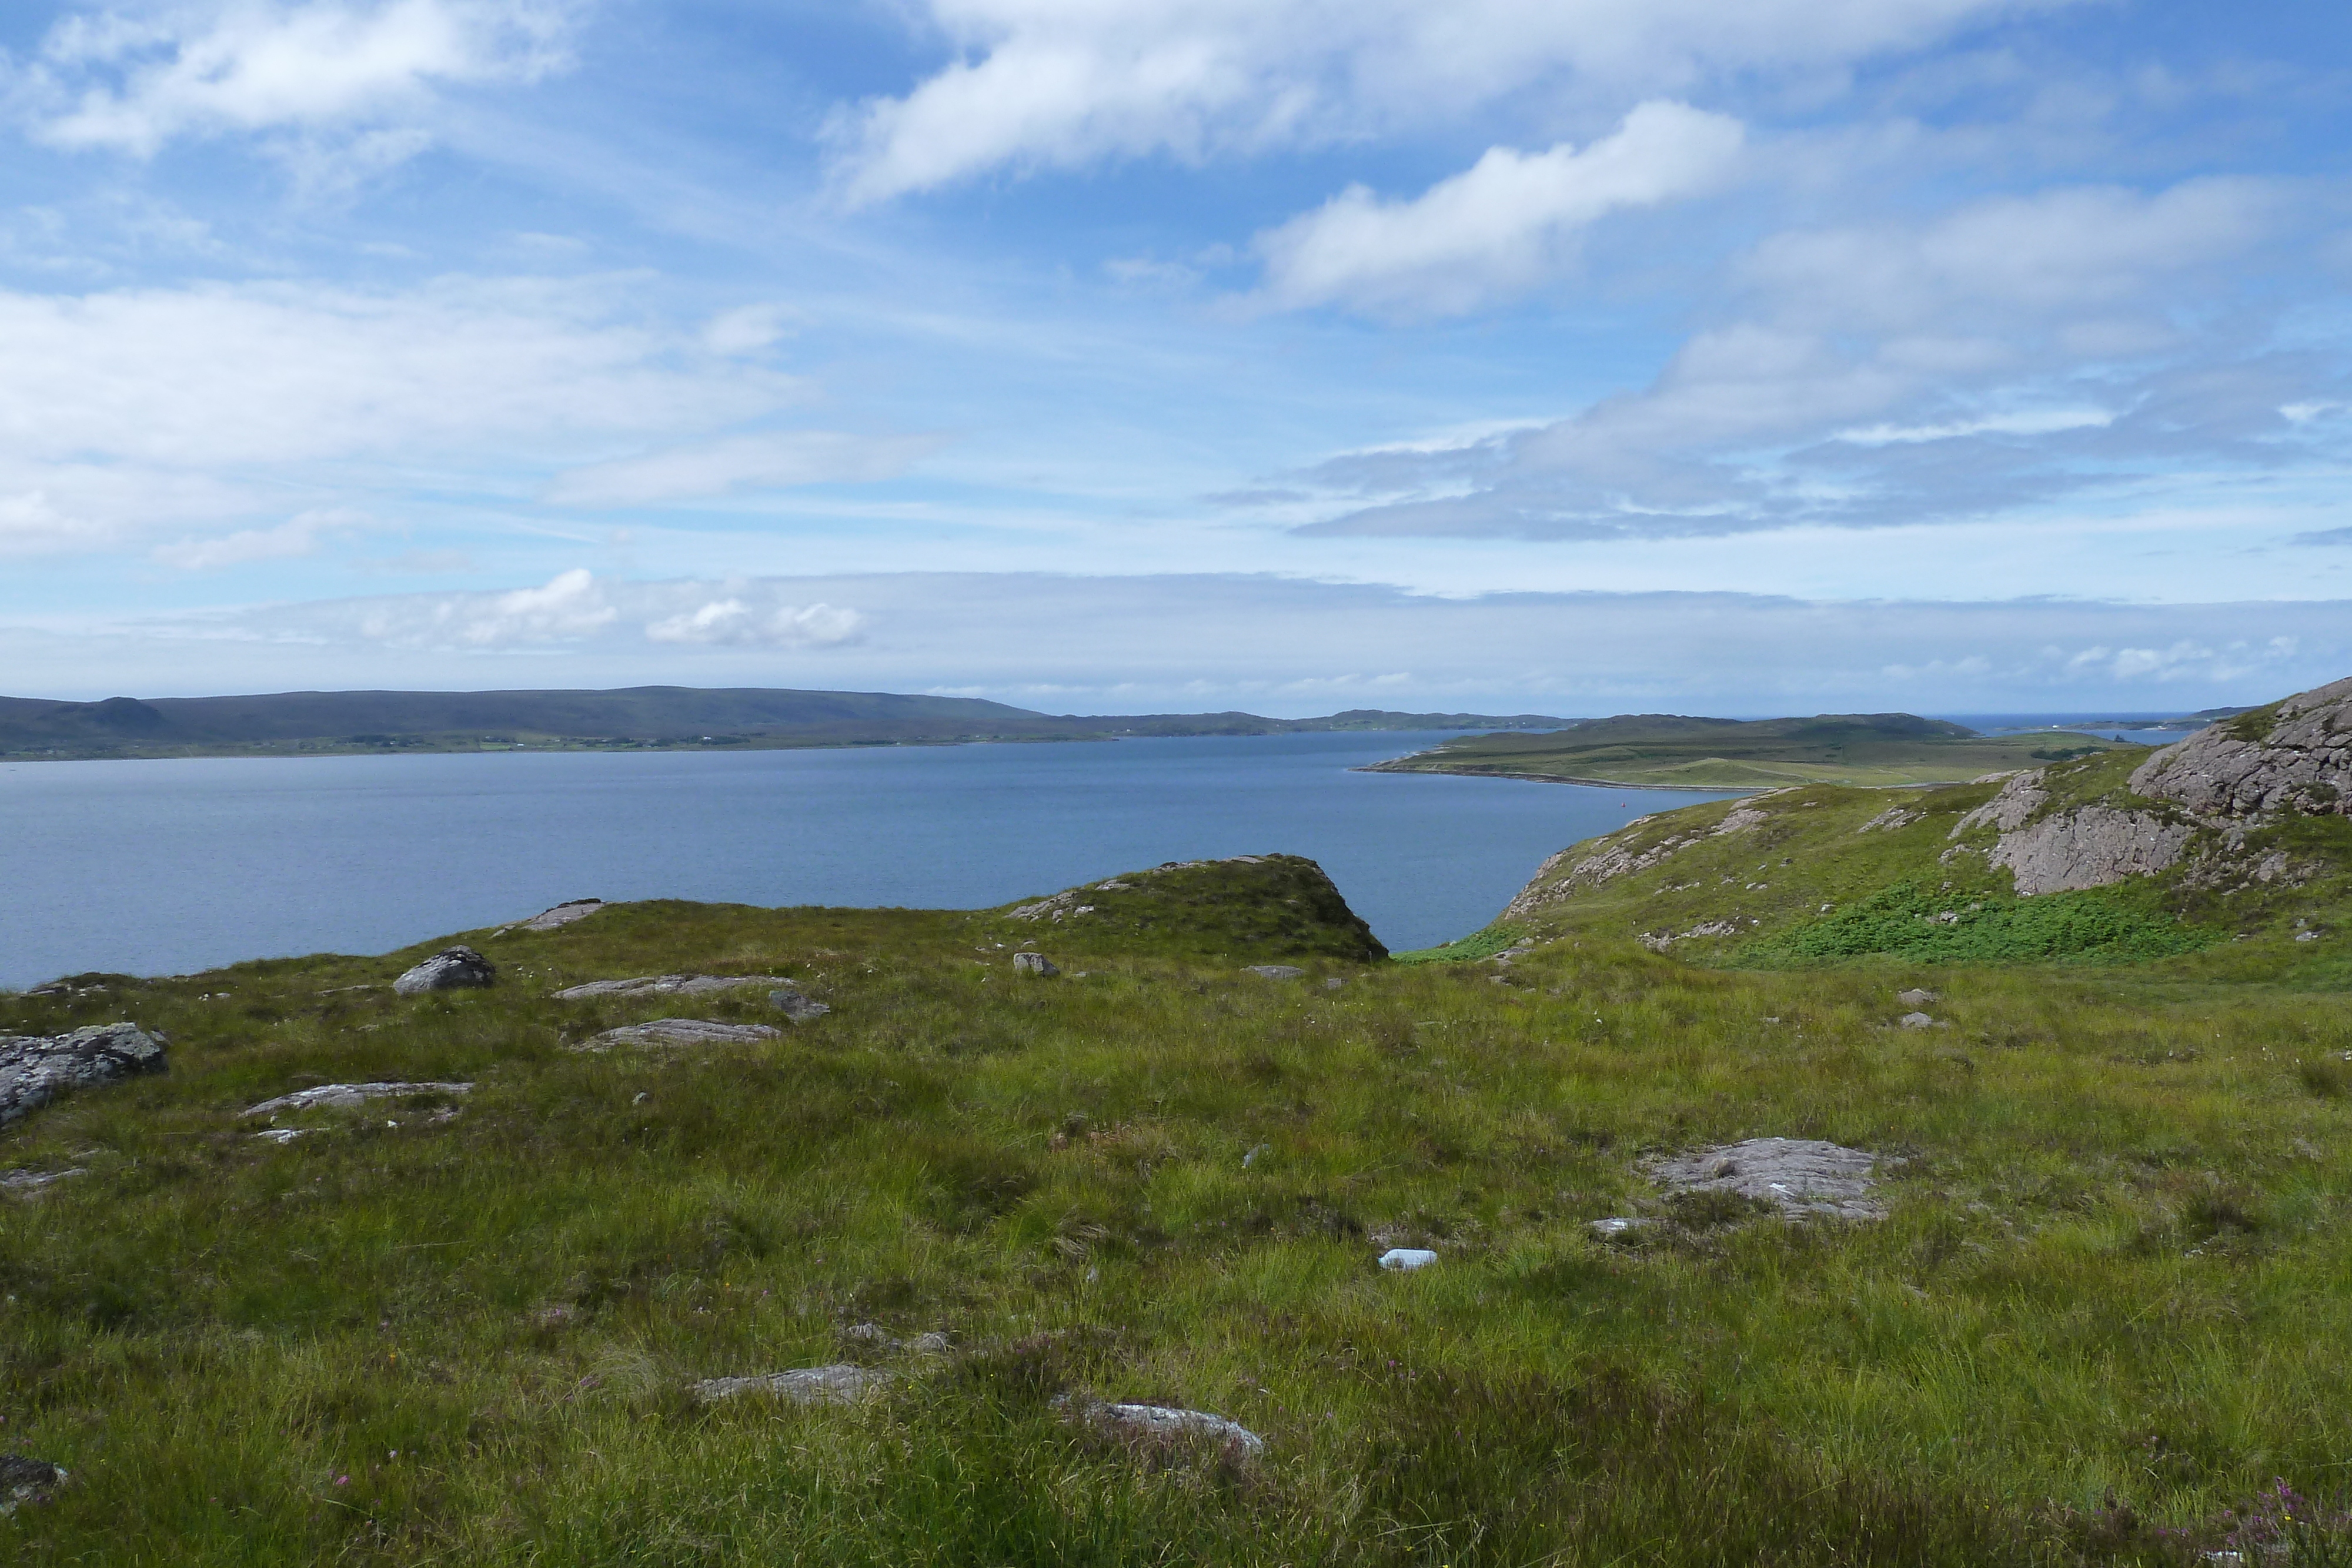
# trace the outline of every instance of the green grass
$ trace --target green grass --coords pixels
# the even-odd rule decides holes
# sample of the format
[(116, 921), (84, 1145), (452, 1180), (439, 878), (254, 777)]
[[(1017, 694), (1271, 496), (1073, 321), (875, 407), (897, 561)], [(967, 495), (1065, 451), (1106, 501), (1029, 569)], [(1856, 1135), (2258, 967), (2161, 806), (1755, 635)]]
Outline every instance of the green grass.
[(1503, 953), (1529, 935), (1526, 928), (1507, 923), (1497, 923), (1471, 935), (1429, 948), (1390, 955), (1392, 962), (1401, 964), (1453, 963), (1483, 960)]
[[(64, 1463), (76, 1485), (0, 1522), (0, 1559), (29, 1564), (1612, 1564), (2170, 1563), (2220, 1539), (2220, 1513), (2282, 1479), (2322, 1497), (2352, 1482), (2352, 1116), (2341, 978), (2272, 935), (2141, 966), (1920, 964), (1896, 956), (1785, 972), (1709, 967), (1642, 951), (1622, 909), (1559, 925), (1508, 968), (1339, 957), (1345, 925), (1296, 915), (1304, 873), (1265, 862), (1182, 884), (1225, 947), (1179, 926), (1018, 926), (1066, 972), (1016, 977), (1003, 915), (638, 904), (546, 934), (471, 935), (502, 969), (494, 989), (409, 999), (376, 988), (424, 953), (273, 961), (77, 997), (0, 998), (0, 1030), (40, 1033), (129, 1016), (171, 1034), (172, 1073), (72, 1097), (0, 1134), (0, 1166), (89, 1172), (0, 1207), (0, 1448)], [(1881, 1223), (1821, 1226), (1665, 1204), (1641, 1174), (1650, 1155), (1771, 1134), (1826, 1137), (1895, 1155)], [(835, 1011), (760, 1046), (665, 1054), (566, 1051), (599, 1029), (686, 1009), (673, 1000), (554, 1002), (549, 992), (586, 978), (677, 970), (791, 975)], [(841, 1330), (863, 1322), (955, 1338), (870, 1405), (837, 1409), (691, 1402), (690, 1381), (861, 1356)], [(1238, 1467), (1108, 1446), (1063, 1420), (1053, 1398), (1069, 1390), (1209, 1408), (1266, 1436), (1265, 1460)], [(400, 1078), (474, 1081), (459, 1115), (312, 1113), (318, 1134), (281, 1147), (254, 1140), (241, 1108), (309, 1082)], [(1898, 1031), (1894, 990), (1926, 979), (1949, 1030)], [(1433, 1245), (1441, 1262), (1409, 1275), (1374, 1266), (1386, 1245)], [(1622, 1213), (1654, 1221), (1623, 1243), (1597, 1240), (1586, 1222)], [(1309, 976), (1271, 984), (1237, 967), (1285, 954)], [(694, 1017), (773, 1018), (739, 997), (694, 1004)]]
[(2145, 885), (2091, 889), (2022, 899), (1991, 893), (1979, 898), (1957, 899), (1940, 884), (1918, 880), (1897, 883), (1854, 904), (1740, 949), (1740, 961), (1759, 964), (1794, 963), (1884, 956), (1932, 964), (1999, 964), (2073, 959), (2127, 962), (2180, 955), (2225, 940), (2223, 934), (2166, 914)]

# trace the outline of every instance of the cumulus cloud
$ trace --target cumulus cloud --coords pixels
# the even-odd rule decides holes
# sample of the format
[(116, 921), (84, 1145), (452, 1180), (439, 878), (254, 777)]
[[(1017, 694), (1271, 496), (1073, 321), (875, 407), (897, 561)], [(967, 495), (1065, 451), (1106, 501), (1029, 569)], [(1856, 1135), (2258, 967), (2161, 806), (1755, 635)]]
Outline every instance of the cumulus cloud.
[(957, 57), (903, 97), (868, 100), (836, 124), (845, 190), (856, 201), (879, 200), (941, 186), (998, 169), (1076, 168), (1111, 159), (1165, 152), (1189, 161), (1280, 145), (1324, 142), (1446, 119), (1536, 83), (1561, 83), (1622, 103), (1740, 74), (1843, 65), (1927, 44), (1969, 23), (2068, 0), (1754, 0), (1730, 6), (1715, 0), (927, 0), (928, 20), (957, 47)]
[(531, 80), (564, 64), (569, 7), (559, 0), (188, 0), (136, 11), (78, 9), (51, 29), (31, 63), (17, 69), (16, 97), (30, 108), (33, 133), (53, 146), (111, 150), (146, 158), (174, 139), (235, 133), (360, 132), (363, 154), (380, 162), (422, 144), (413, 134), (382, 129), (421, 114), (436, 86)]
[(642, 656), (648, 646), (761, 649), (818, 649), (856, 644), (866, 632), (867, 617), (845, 605), (787, 597), (786, 585), (772, 580), (644, 582), (600, 578), (585, 568), (560, 572), (543, 585), (502, 591), (405, 594), (270, 608), (236, 616), (238, 624), (270, 636), (324, 644), (363, 643), (388, 649), (466, 653), (635, 648)]
[(940, 437), (927, 435), (863, 436), (841, 433), (803, 431), (769, 434), (678, 447), (642, 456), (582, 467), (559, 475), (544, 498), (554, 504), (593, 507), (632, 506), (716, 496), (742, 489), (776, 488), (827, 483), (873, 483), (893, 478), (941, 444)]
[(1655, 538), (1727, 533), (1805, 522), (1874, 525), (1987, 515), (2200, 462), (2276, 470), (2322, 452), (2342, 434), (2330, 423), (2289, 414), (2340, 393), (2343, 376), (2331, 356), (2283, 344), (2246, 350), (2245, 312), (2260, 312), (2270, 269), (2294, 264), (2295, 236), (2316, 220), (2291, 185), (2262, 180), (2212, 178), (2145, 193), (2105, 186), (1985, 200), (1925, 221), (1787, 233), (1766, 239), (1735, 267), (1729, 311), (1692, 334), (1648, 388), (1604, 399), (1571, 418), (1421, 455), (1390, 450), (1339, 458), (1311, 476), (1343, 509), (1298, 531), (1324, 535), (1497, 535), (1567, 538)]
[(801, 607), (783, 605), (762, 611), (737, 597), (708, 601), (694, 610), (648, 623), (646, 628), (646, 638), (657, 643), (794, 647), (836, 645), (857, 638), (865, 620), (856, 612), (820, 603)]
[(1386, 202), (1359, 184), (1323, 205), (1257, 237), (1255, 247), (1266, 265), (1263, 298), (1284, 308), (1336, 303), (1381, 314), (1441, 315), (1465, 313), (1496, 298), (1526, 291), (1556, 271), (1578, 232), (1613, 210), (1656, 205), (1703, 193), (1724, 181), (1741, 150), (1744, 128), (1729, 118), (1664, 99), (1637, 106), (1612, 134), (1580, 150), (1564, 142), (1538, 154), (1494, 147), (1472, 167), (1408, 201)]

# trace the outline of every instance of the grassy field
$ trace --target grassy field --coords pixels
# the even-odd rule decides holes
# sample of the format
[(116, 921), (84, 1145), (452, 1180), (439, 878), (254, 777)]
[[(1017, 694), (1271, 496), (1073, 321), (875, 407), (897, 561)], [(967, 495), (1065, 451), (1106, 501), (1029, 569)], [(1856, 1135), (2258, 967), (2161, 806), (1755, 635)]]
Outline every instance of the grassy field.
[(1371, 770), (1454, 773), (1661, 788), (1747, 789), (1818, 784), (1876, 787), (1958, 782), (1993, 771), (2014, 770), (2128, 745), (2075, 734), (1984, 737), (1959, 726), (1901, 714), (1749, 721), (1635, 715), (1589, 722), (1552, 734), (1491, 734), (1444, 743), (1432, 750), (1378, 765)]
[[(428, 951), (257, 963), (173, 980), (84, 977), (72, 995), (0, 997), (0, 1032), (134, 1019), (172, 1037), (171, 1074), (72, 1097), (0, 1134), (0, 1166), (88, 1173), (0, 1203), (0, 1449), (63, 1463), (75, 1484), (0, 1521), (0, 1559), (28, 1564), (1610, 1564), (2177, 1563), (2269, 1530), (2314, 1563), (2342, 1561), (2342, 1536), (2289, 1521), (2274, 1484), (2328, 1500), (2352, 1483), (2352, 1025), (2338, 942), (2294, 943), (2293, 920), (2336, 911), (2333, 883), (2157, 924), (2201, 935), (2167, 957), (2084, 948), (2061, 963), (1790, 950), (1829, 896), (1758, 864), (1767, 827), (1701, 841), (1716, 910), (1735, 873), (1748, 933), (1650, 951), (1636, 940), (1704, 911), (1646, 873), (1538, 913), (1511, 961), (1383, 963), (1293, 861), (1194, 867), (1038, 916), (633, 904), (546, 934), (468, 935), (501, 968), (492, 989), (401, 999), (383, 983)], [(1827, 1138), (1894, 1156), (1880, 1222), (1795, 1224), (1743, 1206), (1664, 1199), (1643, 1174), (1651, 1156), (1766, 1134)], [(782, 1023), (759, 998), (554, 1001), (565, 984), (661, 970), (789, 975), (835, 1010), (761, 1045), (668, 1052), (569, 1051), (600, 1029), (668, 1014)], [(1918, 796), (1776, 796), (1822, 844), (1769, 846), (1825, 881), (1915, 873), (1934, 824), (1854, 832), (1864, 814)], [(1214, 1410), (1267, 1438), (1261, 1460), (1118, 1446), (1064, 1419), (1068, 1391)], [(901, 1374), (881, 1396), (850, 1407), (690, 1399), (694, 1379), (874, 1358)], [(316, 1132), (284, 1146), (256, 1139), (244, 1107), (310, 1083), (398, 1079), (473, 1082), (468, 1097), (286, 1118)], [(949, 1334), (950, 1353), (915, 1360), (844, 1333)], [(1896, 990), (1924, 983), (1946, 1028), (1898, 1029)], [(1374, 1266), (1387, 1245), (1431, 1246), (1440, 1261), (1409, 1275)], [(1024, 939), (1059, 962), (1057, 977), (1013, 973)], [(1622, 1214), (1653, 1223), (1611, 1243), (1587, 1222)], [(1240, 967), (1276, 959), (1307, 973), (1268, 981)], [(1728, 804), (1657, 821), (1719, 827)]]

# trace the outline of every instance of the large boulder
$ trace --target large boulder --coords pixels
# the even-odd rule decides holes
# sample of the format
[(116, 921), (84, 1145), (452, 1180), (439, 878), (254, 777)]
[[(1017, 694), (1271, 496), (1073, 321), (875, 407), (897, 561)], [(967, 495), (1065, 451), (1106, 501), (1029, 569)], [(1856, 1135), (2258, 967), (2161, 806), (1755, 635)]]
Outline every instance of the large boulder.
[(461, 945), (441, 951), (402, 974), (394, 983), (394, 992), (404, 996), (490, 986), (496, 981), (496, 968), (474, 948)]
[(0, 1036), (0, 1127), (12, 1124), (70, 1089), (112, 1082), (131, 1076), (167, 1071), (164, 1039), (128, 1021), (79, 1029), (56, 1037)]
[(2177, 745), (2162, 749), (2131, 775), (2131, 789), (2144, 797), (2174, 802), (2200, 816), (2240, 821), (2285, 812), (2352, 815), (2352, 677), (2292, 696), (2274, 706), (2210, 726)]

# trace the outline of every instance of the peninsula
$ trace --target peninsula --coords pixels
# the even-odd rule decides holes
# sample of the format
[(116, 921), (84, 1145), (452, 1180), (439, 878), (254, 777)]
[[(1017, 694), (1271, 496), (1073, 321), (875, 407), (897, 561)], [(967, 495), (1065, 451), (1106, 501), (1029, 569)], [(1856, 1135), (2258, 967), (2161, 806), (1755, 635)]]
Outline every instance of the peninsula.
[(2045, 731), (2012, 736), (1985, 736), (1960, 725), (1901, 713), (1747, 721), (1640, 714), (1582, 721), (1552, 733), (1490, 733), (1446, 743), (1430, 750), (1373, 765), (1367, 771), (1468, 774), (1630, 788), (1751, 789), (1810, 784), (1880, 787), (1962, 782), (1990, 772), (2014, 770), (2132, 746), (2084, 735)]

